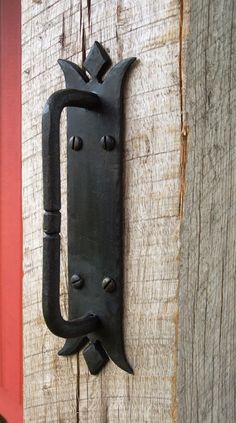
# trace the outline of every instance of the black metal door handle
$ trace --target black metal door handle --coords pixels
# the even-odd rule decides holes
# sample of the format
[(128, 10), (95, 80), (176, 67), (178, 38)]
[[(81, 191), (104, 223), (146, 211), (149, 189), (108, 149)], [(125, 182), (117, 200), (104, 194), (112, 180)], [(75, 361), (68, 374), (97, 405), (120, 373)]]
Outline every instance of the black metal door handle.
[(99, 320), (97, 316), (91, 313), (70, 321), (64, 320), (61, 314), (59, 297), (60, 287), (60, 229), (61, 217), (60, 212), (61, 204), (60, 169), (60, 119), (61, 113), (64, 107), (80, 107), (90, 109), (98, 109), (100, 104), (99, 97), (95, 94), (74, 89), (65, 89), (56, 92), (50, 96), (44, 108), (42, 122), (43, 173), (44, 199), (44, 229), (45, 235), (43, 243), (43, 312), (46, 323), (51, 332), (58, 336), (65, 338), (73, 338), (88, 334), (96, 329), (99, 324)]
[[(78, 352), (87, 344), (83, 353), (91, 374), (97, 374), (110, 358), (121, 368), (130, 373), (133, 373), (124, 352), (122, 321), (123, 250), (122, 237), (122, 153), (123, 149), (122, 128), (124, 80), (128, 70), (136, 58), (132, 57), (119, 62), (105, 75), (111, 63), (109, 56), (99, 43), (95, 42), (81, 68), (74, 63), (64, 60), (58, 60), (64, 73), (67, 89), (58, 91), (49, 98), (44, 108), (42, 124), (43, 146), (44, 221), (43, 264), (43, 313), (48, 328), (57, 336), (68, 338), (58, 354), (66, 356)], [(64, 320), (61, 314), (59, 298), (60, 284), (60, 227), (61, 221), (60, 152), (59, 131), (61, 111), (67, 106), (67, 137), (70, 141), (67, 146), (67, 206), (68, 284), (69, 320)]]

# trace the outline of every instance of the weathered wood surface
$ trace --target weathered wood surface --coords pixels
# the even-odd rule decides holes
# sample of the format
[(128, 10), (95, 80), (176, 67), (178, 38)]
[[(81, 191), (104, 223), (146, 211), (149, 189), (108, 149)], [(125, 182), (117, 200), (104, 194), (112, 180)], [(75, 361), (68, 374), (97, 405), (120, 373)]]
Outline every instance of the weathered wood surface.
[[(23, 186), (24, 220), (24, 345), (25, 422), (129, 423), (155, 422), (170, 423), (176, 422), (176, 368), (178, 317), (179, 232), (184, 182), (185, 156), (183, 74), (183, 54), (187, 17), (187, 6), (176, 0), (71, 1), (65, 0), (54, 1), (22, 0), (23, 84)], [(90, 375), (82, 357), (58, 358), (57, 352), (63, 341), (50, 334), (43, 321), (41, 307), (42, 253), (42, 209), (41, 130), (41, 115), (43, 104), (52, 92), (64, 86), (64, 78), (56, 62), (58, 58), (68, 58), (79, 63), (95, 40), (100, 41), (110, 52), (114, 63), (123, 58), (136, 55), (139, 61), (132, 71), (126, 88), (125, 101), (126, 124), (125, 145), (125, 286), (124, 293), (125, 303), (124, 324), (127, 355), (135, 371), (135, 376), (129, 376), (110, 363), (101, 374), (95, 377)], [(66, 223), (64, 218), (62, 233), (62, 305), (66, 310)], [(64, 201), (66, 197), (65, 152), (65, 124), (62, 131), (62, 187)]]
[(191, 1), (190, 33), (187, 63), (187, 107), (189, 119), (189, 133), (185, 204), (181, 243), (181, 247), (179, 347), (179, 422), (192, 423), (234, 423), (236, 419), (235, 398), (236, 363), (235, 358), (236, 345), (235, 336), (236, 325), (235, 318), (236, 249), (235, 245), (236, 233), (236, 192), (235, 188), (236, 178), (235, 156), (236, 148), (236, 104), (235, 100), (236, 76), (236, 9), (235, 1), (207, 0), (203, 2)]

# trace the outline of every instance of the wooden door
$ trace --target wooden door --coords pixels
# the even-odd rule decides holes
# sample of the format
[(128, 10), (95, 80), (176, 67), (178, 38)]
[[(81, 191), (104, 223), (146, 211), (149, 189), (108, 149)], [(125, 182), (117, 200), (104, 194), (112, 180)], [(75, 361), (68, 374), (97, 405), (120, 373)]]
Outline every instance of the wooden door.
[(20, 16), (20, 1), (16, 0), (11, 1), (1, 0), (0, 5), (0, 416), (10, 423), (22, 423), (22, 300), (22, 245), (21, 190), (21, 89), (20, 83), (21, 79), (21, 63)]

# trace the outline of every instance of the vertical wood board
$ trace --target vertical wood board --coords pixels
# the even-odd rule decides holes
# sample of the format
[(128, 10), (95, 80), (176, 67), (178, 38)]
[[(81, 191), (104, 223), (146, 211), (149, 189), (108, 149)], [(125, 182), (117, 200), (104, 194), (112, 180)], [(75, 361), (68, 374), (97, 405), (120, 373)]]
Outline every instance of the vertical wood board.
[(236, 214), (235, 210), (236, 192), (235, 188), (236, 128), (235, 118), (236, 110), (235, 94), (236, 82), (236, 10), (234, 0), (207, 2), (191, 2), (190, 34), (188, 44), (187, 67), (187, 90), (186, 94), (189, 130), (186, 183), (186, 193), (181, 240), (179, 348), (178, 386), (179, 398), (179, 422), (194, 423), (232, 423), (236, 422), (235, 399), (235, 378), (236, 374), (235, 357), (235, 289), (236, 259), (235, 242)]
[[(185, 167), (183, 141), (184, 115), (184, 53), (188, 14), (188, 5), (179, 4), (178, 0), (140, 1), (129, 0), (117, 1), (100, 0), (96, 1), (35, 1), (23, 0), (22, 8), (23, 26), (23, 170), (24, 192), (24, 313), (25, 363), (25, 422), (78, 422), (82, 423), (121, 422), (154, 422), (171, 423), (176, 422), (176, 379), (178, 324), (179, 232), (184, 187), (181, 183)], [(135, 372), (135, 376), (129, 376), (111, 363), (96, 377), (90, 375), (82, 357), (63, 358), (56, 355), (63, 342), (49, 333), (42, 319), (41, 304), (42, 252), (42, 215), (41, 116), (42, 108), (49, 95), (56, 90), (64, 87), (64, 78), (56, 62), (58, 58), (64, 58), (80, 64), (95, 40), (101, 42), (111, 56), (114, 64), (125, 57), (136, 56), (138, 60), (130, 75), (125, 88), (124, 191), (125, 234), (124, 257), (125, 278), (124, 283), (124, 327), (126, 351)], [(66, 201), (66, 124), (62, 118), (61, 134), (62, 194), (62, 216), (61, 304), (65, 313), (67, 308)]]
[(22, 401), (22, 226), (21, 203), (21, 41), (20, 20), (21, 16), (20, 5), (17, 0), (12, 0), (11, 5), (5, 0), (0, 0), (0, 415), (13, 423), (21, 423), (23, 408)]

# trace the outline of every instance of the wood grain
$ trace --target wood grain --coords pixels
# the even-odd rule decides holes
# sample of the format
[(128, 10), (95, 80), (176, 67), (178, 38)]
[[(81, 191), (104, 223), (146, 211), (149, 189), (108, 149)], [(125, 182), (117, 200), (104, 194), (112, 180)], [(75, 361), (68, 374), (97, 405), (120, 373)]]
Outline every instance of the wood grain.
[[(181, 175), (181, 153), (184, 107), (183, 97), (184, 79), (184, 63), (183, 59), (188, 18), (188, 4), (181, 4), (176, 0), (136, 0), (58, 1), (36, 2), (22, 0), (23, 30), (23, 146), (24, 222), (24, 303), (25, 375), (25, 422), (118, 423), (175, 423), (177, 410), (176, 383), (178, 314), (179, 244), (180, 231)], [(127, 375), (111, 363), (96, 377), (90, 375), (82, 357), (59, 358), (56, 354), (63, 341), (55, 338), (46, 328), (41, 313), (42, 232), (41, 111), (47, 97), (54, 91), (65, 86), (63, 76), (56, 62), (58, 58), (66, 58), (79, 63), (96, 39), (110, 52), (113, 63), (130, 56), (137, 56), (138, 60), (125, 87), (125, 130), (124, 183), (125, 237), (124, 326), (126, 351), (135, 372), (134, 376)], [(64, 217), (62, 231), (62, 306), (66, 312), (66, 220)], [(62, 176), (63, 216), (65, 216), (66, 181), (65, 122), (62, 128)]]
[(235, 238), (236, 219), (235, 204), (236, 199), (235, 178), (236, 125), (235, 121), (236, 105), (235, 98), (236, 76), (236, 31), (236, 14), (234, 1), (207, 1), (201, 2), (191, 1), (190, 33), (187, 63), (187, 108), (189, 120), (189, 134), (186, 185), (186, 193), (181, 240), (180, 297), (178, 392), (179, 396), (179, 422), (192, 423), (232, 423), (236, 422), (235, 397), (235, 378), (236, 374), (235, 355), (235, 285), (236, 263)]

